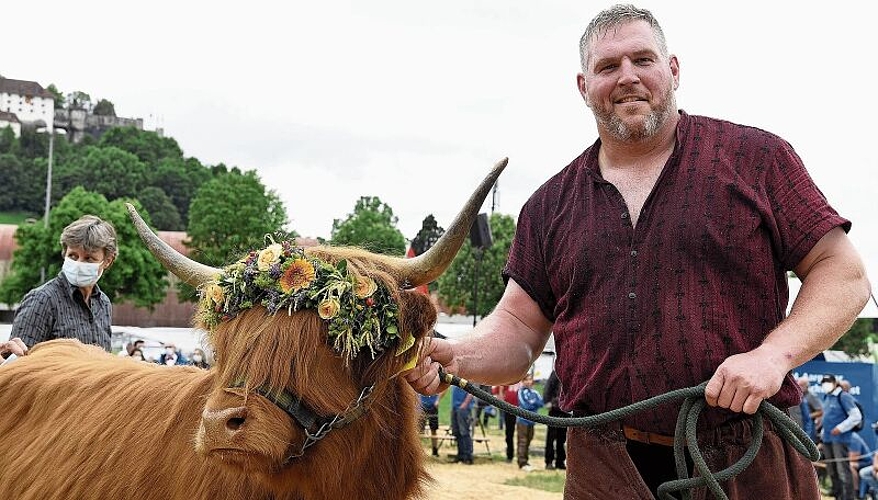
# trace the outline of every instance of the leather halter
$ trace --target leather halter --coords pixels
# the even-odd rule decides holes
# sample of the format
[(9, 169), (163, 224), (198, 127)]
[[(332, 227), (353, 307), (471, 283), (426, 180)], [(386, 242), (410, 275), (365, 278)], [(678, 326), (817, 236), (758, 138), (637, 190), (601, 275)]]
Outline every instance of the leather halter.
[[(368, 409), (366, 401), (373, 392), (375, 383), (362, 389), (358, 397), (347, 406), (345, 410), (330, 417), (319, 415), (305, 403), (301, 397), (287, 390), (277, 391), (265, 386), (258, 386), (252, 390), (270, 401), (290, 416), (303, 430), (306, 438), (298, 453), (292, 453), (286, 458), (284, 465), (288, 464), (292, 459), (303, 456), (306, 449), (322, 439), (332, 430), (344, 427), (363, 415)], [(242, 388), (246, 385), (243, 380), (239, 380), (232, 383), (231, 388)]]

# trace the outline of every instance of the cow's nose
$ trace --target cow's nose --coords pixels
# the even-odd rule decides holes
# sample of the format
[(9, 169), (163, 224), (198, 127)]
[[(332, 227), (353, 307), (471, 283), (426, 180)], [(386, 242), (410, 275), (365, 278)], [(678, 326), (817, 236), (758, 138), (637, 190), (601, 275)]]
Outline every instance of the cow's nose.
[(247, 408), (243, 407), (238, 407), (212, 410), (210, 409), (205, 409), (202, 414), (202, 421), (206, 432), (212, 439), (229, 439), (239, 432), (245, 423), (247, 416)]

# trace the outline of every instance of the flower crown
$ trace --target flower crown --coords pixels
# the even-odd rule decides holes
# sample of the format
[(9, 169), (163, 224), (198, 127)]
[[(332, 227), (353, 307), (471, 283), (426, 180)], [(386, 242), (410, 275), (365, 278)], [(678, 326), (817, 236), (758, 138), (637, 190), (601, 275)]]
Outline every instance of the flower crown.
[(288, 314), (305, 309), (315, 309), (320, 317), (328, 323), (328, 341), (335, 352), (350, 362), (364, 349), (368, 348), (373, 358), (395, 345), (397, 355), (409, 349), (415, 343), (412, 335), (402, 340), (398, 325), (399, 308), (388, 288), (367, 276), (358, 276), (348, 272), (346, 260), (334, 264), (315, 258), (306, 257), (303, 249), (295, 246), (290, 240), (272, 244), (260, 251), (251, 251), (246, 257), (226, 267), (216, 281), (207, 284), (199, 290), (200, 298), (199, 318), (206, 327), (213, 329), (221, 322), (234, 318), (240, 311), (260, 305), (266, 308), (271, 315), (286, 308)]

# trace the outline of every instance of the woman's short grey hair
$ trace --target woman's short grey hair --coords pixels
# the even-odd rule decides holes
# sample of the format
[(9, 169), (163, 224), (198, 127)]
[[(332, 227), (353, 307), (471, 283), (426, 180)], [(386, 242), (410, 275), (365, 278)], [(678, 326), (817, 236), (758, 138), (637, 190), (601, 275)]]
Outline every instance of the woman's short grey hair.
[(609, 30), (631, 22), (640, 20), (645, 21), (650, 25), (662, 55), (668, 57), (668, 51), (665, 36), (658, 22), (650, 11), (638, 8), (630, 4), (618, 4), (599, 13), (588, 25), (580, 41), (580, 55), (583, 72), (587, 72), (588, 62), (591, 42), (596, 36), (606, 34)]
[(62, 256), (66, 251), (68, 247), (81, 247), (88, 253), (98, 250), (104, 250), (106, 256), (117, 256), (117, 238), (115, 228), (111, 223), (93, 215), (85, 215), (65, 227), (59, 240), (62, 246)]

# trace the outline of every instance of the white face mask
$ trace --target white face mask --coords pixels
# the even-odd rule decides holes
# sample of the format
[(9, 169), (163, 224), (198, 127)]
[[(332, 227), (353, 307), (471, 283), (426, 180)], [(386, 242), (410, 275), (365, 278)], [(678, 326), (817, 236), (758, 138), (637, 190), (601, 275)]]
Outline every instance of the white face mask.
[(200, 363), (202, 360), (203, 359), (201, 355), (195, 354), (192, 357), (193, 361), (197, 363)]
[(822, 390), (823, 388), (824, 393), (830, 393), (834, 390), (835, 386), (836, 385), (830, 382), (825, 382), (821, 384)]
[(65, 258), (62, 270), (66, 278), (70, 284), (80, 287), (93, 285), (97, 282), (101, 275), (101, 263), (78, 262), (69, 258)]

